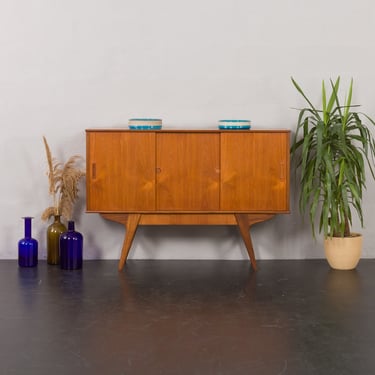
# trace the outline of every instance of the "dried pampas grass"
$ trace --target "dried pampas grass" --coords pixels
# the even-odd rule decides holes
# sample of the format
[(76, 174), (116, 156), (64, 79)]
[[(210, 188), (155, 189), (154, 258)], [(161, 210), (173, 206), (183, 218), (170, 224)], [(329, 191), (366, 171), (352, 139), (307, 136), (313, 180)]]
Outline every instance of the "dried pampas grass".
[(80, 179), (85, 176), (85, 171), (76, 166), (83, 158), (78, 155), (71, 156), (65, 164), (62, 163), (53, 158), (49, 146), (45, 137), (43, 137), (46, 153), (48, 165), (48, 169), (47, 173), (49, 184), (49, 193), (53, 198), (53, 205), (44, 210), (41, 217), (44, 221), (48, 220), (51, 216), (60, 215), (67, 220), (71, 220), (73, 215), (73, 210), (74, 204), (78, 197), (78, 184)]

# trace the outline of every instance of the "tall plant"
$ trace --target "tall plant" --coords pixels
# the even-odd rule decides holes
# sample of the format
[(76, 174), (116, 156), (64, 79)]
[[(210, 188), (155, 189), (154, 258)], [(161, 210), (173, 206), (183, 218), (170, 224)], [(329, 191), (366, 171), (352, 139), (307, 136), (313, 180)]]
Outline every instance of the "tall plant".
[(317, 109), (292, 77), (292, 82), (294, 86), (307, 102), (308, 106), (299, 110), (297, 127), (291, 148), (292, 160), (296, 161), (296, 168), (300, 170), (300, 184), (299, 209), (302, 214), (308, 212), (314, 237), (315, 237), (315, 219), (319, 216), (319, 233), (323, 231), (325, 237), (339, 236), (343, 237), (350, 236), (350, 228), (352, 224), (352, 208), (356, 212), (363, 228), (362, 194), (366, 186), (366, 164), (375, 179), (374, 171), (375, 143), (369, 126), (375, 126), (375, 122), (367, 115), (354, 110), (358, 105), (352, 105), (353, 81), (352, 79), (343, 106), (339, 98), (340, 76), (334, 81), (330, 80), (330, 92), (327, 96), (326, 84), (322, 81), (322, 107)]

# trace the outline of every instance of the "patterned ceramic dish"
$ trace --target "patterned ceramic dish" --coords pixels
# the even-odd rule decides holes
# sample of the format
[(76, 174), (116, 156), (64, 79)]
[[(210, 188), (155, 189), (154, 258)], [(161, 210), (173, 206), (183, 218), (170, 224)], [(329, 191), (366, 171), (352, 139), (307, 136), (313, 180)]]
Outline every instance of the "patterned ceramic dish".
[(243, 130), (250, 129), (251, 127), (251, 121), (249, 120), (219, 120), (219, 129), (236, 129)]
[(141, 130), (157, 130), (162, 128), (162, 120), (160, 119), (146, 118), (132, 118), (131, 120), (130, 118), (128, 124), (130, 129)]

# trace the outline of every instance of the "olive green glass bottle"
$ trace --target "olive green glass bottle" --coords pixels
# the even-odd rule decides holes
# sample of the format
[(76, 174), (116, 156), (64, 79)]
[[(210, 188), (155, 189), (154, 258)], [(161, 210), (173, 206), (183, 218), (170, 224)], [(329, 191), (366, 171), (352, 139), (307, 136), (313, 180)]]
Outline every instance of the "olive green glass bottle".
[(54, 215), (54, 221), (47, 229), (47, 263), (53, 265), (57, 265), (60, 263), (59, 248), (59, 244), (60, 234), (66, 232), (67, 230), (66, 226), (62, 223), (60, 219), (60, 215)]

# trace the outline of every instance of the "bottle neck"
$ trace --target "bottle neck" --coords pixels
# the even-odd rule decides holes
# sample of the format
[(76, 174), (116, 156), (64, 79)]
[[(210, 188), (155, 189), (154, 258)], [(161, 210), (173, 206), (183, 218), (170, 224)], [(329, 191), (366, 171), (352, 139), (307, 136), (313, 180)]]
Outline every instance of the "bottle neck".
[(24, 234), (25, 238), (31, 238), (31, 225), (32, 217), (24, 217)]
[(69, 231), (73, 231), (75, 230), (75, 226), (74, 221), (68, 221), (68, 229)]

